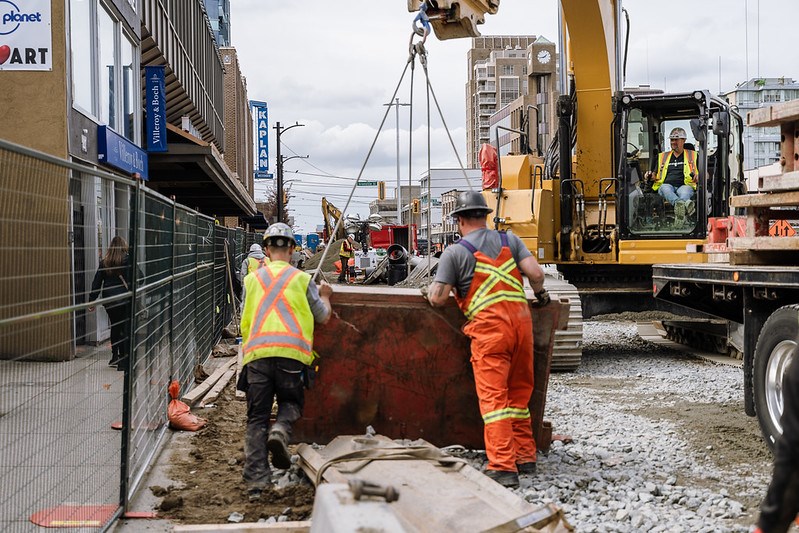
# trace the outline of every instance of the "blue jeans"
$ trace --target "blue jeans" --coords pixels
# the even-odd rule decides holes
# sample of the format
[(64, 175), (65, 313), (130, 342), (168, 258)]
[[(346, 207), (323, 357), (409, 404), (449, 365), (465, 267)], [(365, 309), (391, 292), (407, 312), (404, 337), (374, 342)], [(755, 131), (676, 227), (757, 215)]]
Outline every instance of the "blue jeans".
[(686, 201), (691, 199), (694, 194), (694, 189), (689, 185), (682, 185), (675, 191), (674, 186), (669, 184), (663, 183), (658, 190), (658, 194), (666, 199), (670, 204), (674, 205), (678, 201)]

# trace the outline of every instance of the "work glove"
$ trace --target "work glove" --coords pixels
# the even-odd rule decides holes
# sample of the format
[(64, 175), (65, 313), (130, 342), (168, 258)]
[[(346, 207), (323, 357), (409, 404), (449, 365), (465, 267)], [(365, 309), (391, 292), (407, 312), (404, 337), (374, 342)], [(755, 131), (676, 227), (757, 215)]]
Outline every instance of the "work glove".
[(535, 293), (535, 297), (540, 305), (543, 306), (547, 305), (551, 300), (548, 292), (545, 288), (540, 291)]

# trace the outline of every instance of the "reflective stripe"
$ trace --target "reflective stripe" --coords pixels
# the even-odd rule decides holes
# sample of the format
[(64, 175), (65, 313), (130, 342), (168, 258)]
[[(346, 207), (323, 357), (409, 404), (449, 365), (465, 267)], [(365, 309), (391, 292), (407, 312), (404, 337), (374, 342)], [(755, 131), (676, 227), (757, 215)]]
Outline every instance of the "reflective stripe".
[(312, 350), (312, 345), (304, 339), (292, 336), (276, 334), (270, 334), (254, 337), (248, 340), (246, 349), (251, 350), (266, 346), (279, 345), (293, 347), (304, 351), (308, 351)]
[(523, 419), (530, 418), (529, 408), (520, 408), (508, 407), (506, 408), (500, 409), (488, 412), (483, 415), (484, 424), (487, 424), (507, 419)]
[[(279, 297), (288, 285), (291, 279), (296, 273), (288, 269), (283, 270), (277, 278), (273, 279), (269, 269), (260, 269), (256, 271), (256, 279), (260, 283), (265, 294), (260, 303), (258, 313), (254, 322), (253, 331), (259, 331), (262, 327), (265, 319), (269, 311), (271, 311)], [(267, 289), (269, 283), (273, 284)]]
[[(696, 174), (696, 167), (695, 162), (696, 152), (691, 150), (684, 150), (683, 173), (683, 184), (688, 185), (696, 189), (696, 185), (690, 175), (692, 173)], [(669, 158), (673, 155), (673, 150), (658, 154), (658, 178), (652, 186), (652, 190), (656, 191), (664, 184), (667, 175)]]
[[(517, 267), (515, 261), (512, 257), (499, 267), (478, 261), (475, 266), (475, 272), (481, 272), (488, 276), (473, 295), (464, 314), (470, 321), (480, 311), (500, 301), (514, 301), (527, 302), (522, 285), (517, 278), (509, 274)], [(511, 290), (494, 290), (499, 282), (503, 282), (511, 287)]]

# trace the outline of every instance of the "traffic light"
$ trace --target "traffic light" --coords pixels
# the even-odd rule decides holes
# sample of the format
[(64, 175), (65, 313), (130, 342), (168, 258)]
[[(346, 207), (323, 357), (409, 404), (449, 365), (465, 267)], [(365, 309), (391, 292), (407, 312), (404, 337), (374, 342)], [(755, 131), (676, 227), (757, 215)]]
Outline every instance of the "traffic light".
[(385, 198), (385, 181), (378, 181), (378, 200), (384, 200)]
[(284, 206), (288, 204), (289, 198), (288, 192), (285, 188), (282, 193), (283, 199), (283, 204)]
[(412, 202), (412, 212), (417, 215), (420, 211), (420, 200), (418, 199), (413, 199)]

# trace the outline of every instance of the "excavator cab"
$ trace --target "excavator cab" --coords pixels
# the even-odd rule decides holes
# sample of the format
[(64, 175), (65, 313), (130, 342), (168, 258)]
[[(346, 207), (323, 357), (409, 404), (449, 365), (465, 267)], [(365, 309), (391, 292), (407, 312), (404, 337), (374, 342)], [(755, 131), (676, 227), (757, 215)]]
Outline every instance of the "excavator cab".
[[(731, 111), (728, 104), (704, 91), (670, 95), (624, 95), (619, 101), (616, 124), (618, 141), (616, 158), (618, 171), (617, 178), (620, 190), (617, 222), (621, 239), (647, 240), (658, 239), (700, 239), (705, 237), (708, 217), (722, 217), (728, 214), (728, 200), (731, 190), (730, 183), (740, 178), (740, 134), (742, 122), (739, 116)], [(674, 128), (682, 128), (687, 134), (684, 149), (686, 153), (696, 153), (696, 166), (691, 165), (691, 174), (695, 174), (695, 188), (687, 199), (675, 200), (656, 186), (660, 154), (666, 154), (671, 150), (669, 134)]]

